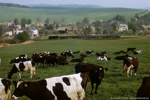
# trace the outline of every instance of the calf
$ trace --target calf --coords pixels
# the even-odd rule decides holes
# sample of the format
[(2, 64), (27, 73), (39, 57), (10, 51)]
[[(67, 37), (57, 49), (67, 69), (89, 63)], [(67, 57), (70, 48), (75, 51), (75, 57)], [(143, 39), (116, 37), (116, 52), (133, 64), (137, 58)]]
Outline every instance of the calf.
[(19, 72), (25, 72), (29, 70), (30, 72), (30, 78), (32, 78), (33, 73), (35, 76), (35, 63), (31, 61), (27, 61), (25, 62), (15, 63), (13, 67), (9, 73), (8, 74), (8, 78), (10, 79), (12, 77), (13, 73), (17, 73), (19, 78), (21, 79), (21, 73)]
[(65, 56), (58, 56), (58, 63), (59, 65), (63, 65), (63, 66), (70, 63), (67, 61), (67, 57)]
[(81, 52), (80, 51), (77, 51), (73, 52), (73, 54), (77, 54)]
[(84, 56), (79, 59), (72, 59), (71, 62), (83, 62), (83, 61), (85, 57)]
[(23, 62), (26, 61), (30, 61), (31, 59), (30, 58), (22, 57), (16, 57), (15, 59), (11, 59), (10, 64), (15, 63)]
[(137, 50), (132, 52), (135, 54), (139, 54), (144, 52), (144, 50)]
[(89, 74), (88, 75), (91, 82), (91, 87), (92, 85), (91, 90), (91, 94), (93, 94), (94, 84), (95, 82), (96, 84), (95, 93), (96, 95), (98, 87), (101, 83), (102, 78), (103, 80), (104, 75), (104, 71), (107, 71), (107, 67), (106, 69), (101, 66), (96, 65), (92, 64), (84, 63), (79, 63), (75, 65), (75, 72), (77, 73), (81, 72), (84, 73), (88, 72)]
[(12, 100), (17, 99), (24, 95), (28, 97), (32, 100), (84, 100), (85, 98), (85, 93), (84, 88), (87, 82), (87, 76), (85, 74), (81, 73), (77, 74), (76, 74), (61, 76), (57, 77), (47, 78), (43, 80), (35, 82), (26, 82), (22, 81), (16, 82), (14, 81), (15, 86), (15, 90), (12, 96)]
[[(150, 77), (144, 77), (142, 84), (138, 90), (137, 93), (136, 98), (137, 96), (137, 100), (139, 100), (139, 99), (142, 100), (149, 100), (150, 98)], [(142, 99), (140, 99), (140, 98), (141, 98)]]
[(129, 55), (127, 53), (126, 55), (120, 56), (116, 56), (115, 59), (118, 60), (123, 60), (127, 57), (129, 57)]
[(10, 100), (11, 96), (11, 82), (10, 81), (6, 79), (0, 78), (0, 100)]
[(97, 61), (107, 61), (112, 59), (109, 57), (104, 56), (103, 57), (99, 57), (98, 56)]
[(129, 51), (133, 51), (137, 48), (127, 48), (127, 52)]
[(129, 76), (129, 72), (132, 76), (132, 70), (136, 71), (134, 72), (136, 76), (136, 73), (139, 63), (137, 58), (135, 57), (126, 57), (123, 62), (123, 73), (124, 75), (126, 71), (127, 73), (128, 78)]
[(93, 50), (90, 50), (86, 51), (86, 54), (93, 54), (95, 52)]

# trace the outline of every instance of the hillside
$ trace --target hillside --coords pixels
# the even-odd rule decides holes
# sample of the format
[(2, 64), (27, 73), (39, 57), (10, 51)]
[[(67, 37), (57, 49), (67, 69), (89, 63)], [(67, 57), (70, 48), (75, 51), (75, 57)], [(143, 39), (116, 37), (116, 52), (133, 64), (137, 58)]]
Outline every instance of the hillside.
[(50, 21), (57, 20), (61, 20), (62, 17), (65, 17), (67, 23), (68, 22), (75, 22), (80, 21), (85, 17), (89, 17), (90, 20), (96, 20), (94, 19), (101, 20), (107, 20), (112, 18), (116, 15), (118, 14), (123, 15), (127, 17), (127, 19), (133, 16), (138, 13), (142, 12), (143, 10), (132, 9), (120, 8), (81, 8), (63, 9), (44, 9), (30, 8), (26, 8), (10, 7), (0, 6), (0, 22), (11, 20), (13, 20), (15, 18), (29, 18), (33, 20), (34, 21), (36, 21), (37, 17), (40, 17), (43, 22), (46, 18), (50, 18), (52, 20)]

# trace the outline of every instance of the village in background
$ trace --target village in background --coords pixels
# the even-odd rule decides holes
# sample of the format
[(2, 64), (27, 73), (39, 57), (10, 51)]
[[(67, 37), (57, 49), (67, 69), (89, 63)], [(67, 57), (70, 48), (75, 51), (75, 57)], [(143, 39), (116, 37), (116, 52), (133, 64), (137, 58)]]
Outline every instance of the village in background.
[(31, 19), (24, 18), (18, 19), (20, 18), (14, 18), (14, 20), (11, 20), (7, 19), (10, 21), (2, 22), (0, 24), (0, 42), (3, 43), (3, 46), (7, 46), (7, 43), (11, 44), (15, 44), (23, 42), (28, 40), (39, 39), (46, 36), (53, 35), (66, 35), (85, 36), (95, 36), (95, 37), (99, 36), (110, 35), (110, 37), (116, 35), (120, 37), (120, 36), (125, 35), (135, 35), (133, 36), (145, 35), (150, 34), (150, 21), (149, 23), (150, 17), (150, 11), (148, 10), (143, 10), (143, 12), (138, 13), (133, 17), (128, 20), (127, 19), (126, 17), (121, 15), (117, 15), (113, 18), (109, 20), (99, 20), (91, 21), (88, 17), (84, 17), (83, 20), (75, 23), (69, 22), (71, 23), (67, 23), (66, 20), (68, 20), (64, 17), (63, 17), (59, 20), (51, 20), (50, 18), (46, 18), (44, 22), (43, 20), (42, 22), (41, 17), (37, 17), (36, 21), (32, 21)]

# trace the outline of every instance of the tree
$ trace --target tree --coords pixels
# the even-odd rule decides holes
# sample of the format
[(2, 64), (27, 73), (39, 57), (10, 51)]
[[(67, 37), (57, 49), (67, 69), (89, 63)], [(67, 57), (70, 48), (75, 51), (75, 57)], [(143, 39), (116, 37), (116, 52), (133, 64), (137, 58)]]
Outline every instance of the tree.
[(29, 36), (28, 33), (24, 32), (20, 33), (16, 35), (16, 39), (18, 39), (22, 42), (29, 40)]
[(125, 16), (117, 15), (112, 19), (115, 20), (122, 22), (125, 22), (126, 21), (126, 17)]
[(45, 22), (48, 26), (50, 23), (50, 18), (47, 18), (45, 21)]
[(26, 18), (22, 18), (21, 20), (21, 24), (22, 28), (25, 28), (25, 26), (27, 23), (27, 19)]
[(94, 22), (93, 23), (96, 28), (100, 27), (101, 23), (99, 20), (97, 20)]
[(82, 34), (84, 29), (84, 26), (82, 22), (78, 22), (76, 23), (77, 29), (79, 32), (80, 33)]
[(96, 30), (96, 34), (100, 34), (102, 30), (100, 30), (102, 29), (97, 27)]
[(18, 18), (14, 18), (14, 22), (17, 26), (19, 23), (19, 22)]
[(103, 30), (103, 34), (108, 34), (108, 31), (107, 30)]
[(54, 26), (55, 25), (51, 24), (46, 27), (48, 30), (53, 30), (54, 28)]
[(135, 23), (131, 22), (128, 24), (128, 28), (132, 30), (134, 32), (136, 32), (137, 28), (137, 25)]
[(90, 18), (86, 17), (81, 21), (85, 24), (89, 24), (89, 19)]
[(90, 34), (92, 32), (92, 28), (89, 26), (87, 26), (84, 30), (84, 34)]
[(118, 23), (117, 25), (117, 23), (113, 23), (111, 26), (111, 29), (115, 31), (117, 30)]
[(27, 24), (31, 24), (32, 23), (31, 19), (28, 19)]

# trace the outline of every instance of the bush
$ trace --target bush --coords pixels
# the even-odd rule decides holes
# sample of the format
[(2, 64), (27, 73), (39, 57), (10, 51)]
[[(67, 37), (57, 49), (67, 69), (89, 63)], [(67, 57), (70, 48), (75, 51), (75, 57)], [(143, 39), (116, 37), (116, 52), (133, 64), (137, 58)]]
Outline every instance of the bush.
[(22, 42), (29, 40), (29, 36), (28, 33), (24, 32), (20, 33), (16, 35), (16, 39), (20, 40)]

